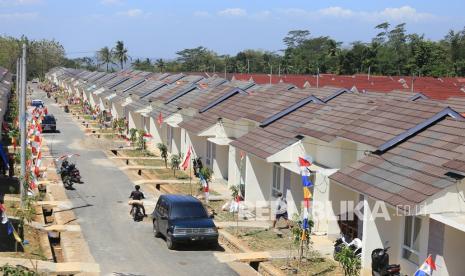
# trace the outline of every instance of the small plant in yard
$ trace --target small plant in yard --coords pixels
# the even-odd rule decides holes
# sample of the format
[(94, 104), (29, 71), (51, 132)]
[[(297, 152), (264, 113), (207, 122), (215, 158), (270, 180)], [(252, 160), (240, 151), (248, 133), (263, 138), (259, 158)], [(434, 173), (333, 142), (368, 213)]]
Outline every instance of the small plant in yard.
[(239, 194), (239, 186), (235, 185), (233, 185), (230, 187), (231, 195), (232, 199), (235, 200)]
[(144, 137), (146, 134), (145, 130), (140, 130), (142, 129), (138, 130), (137, 131), (137, 148), (142, 150), (146, 150), (145, 149), (146, 142)]
[(0, 267), (0, 274), (7, 276), (31, 276), (40, 275), (36, 272), (28, 269), (28, 268), (21, 266), (14, 266), (7, 264), (6, 264)]
[(171, 156), (171, 167), (173, 171), (173, 175), (176, 176), (176, 170), (179, 170), (179, 167), (181, 163), (181, 156), (179, 154), (175, 154)]
[[(300, 244), (300, 243), (302, 239), (302, 234), (303, 230), (302, 229), (302, 225), (303, 221), (297, 213), (295, 213), (292, 219), (294, 227), (291, 229), (293, 237), (293, 240), (295, 244)], [(305, 242), (304, 244), (307, 248), (309, 247), (310, 239), (310, 233), (314, 223), (310, 218), (308, 221), (309, 228), (306, 232)]]
[(165, 166), (167, 169), (167, 160), (168, 156), (167, 147), (166, 145), (162, 143), (158, 143), (157, 146), (158, 150), (159, 148), (161, 158), (164, 160)]
[(132, 127), (129, 131), (129, 135), (130, 136), (129, 138), (130, 140), (134, 145), (137, 141), (137, 129), (133, 128)]
[(361, 266), (361, 261), (359, 257), (357, 257), (352, 249), (348, 247), (342, 247), (341, 251), (337, 253), (336, 252), (335, 258), (340, 264), (342, 267), (346, 276), (354, 276), (359, 275)]

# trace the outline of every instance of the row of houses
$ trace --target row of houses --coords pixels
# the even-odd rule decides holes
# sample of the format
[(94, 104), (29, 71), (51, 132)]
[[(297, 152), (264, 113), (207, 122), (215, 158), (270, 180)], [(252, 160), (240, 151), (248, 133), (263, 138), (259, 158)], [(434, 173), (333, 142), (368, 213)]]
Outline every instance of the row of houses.
[(130, 128), (143, 129), (153, 137), (150, 144), (165, 143), (171, 154), (184, 154), (190, 146), (195, 157), (201, 157), (205, 165), (212, 169), (215, 181), (230, 186), (237, 185), (241, 188), (248, 214), (258, 219), (264, 217), (269, 219), (273, 204), (280, 192), (287, 198), (290, 215), (300, 213), (303, 198), (300, 171), (297, 161), (300, 156), (312, 159), (312, 217), (315, 223), (313, 232), (333, 238), (343, 233), (352, 237), (360, 237), (363, 242), (362, 264), (364, 273), (370, 274), (372, 250), (383, 247), (389, 242), (391, 262), (401, 264), (403, 274), (412, 274), (430, 253), (434, 256), (438, 269), (436, 275), (462, 275), (465, 268), (461, 251), (465, 246), (465, 102), (463, 98), (432, 100), (424, 94), (403, 91), (379, 92), (356, 91), (328, 86), (299, 88), (285, 83), (260, 85), (248, 80), (229, 80), (214, 76), (151, 73), (127, 70), (116, 73), (92, 72), (55, 67), (46, 77), (71, 95), (80, 97), (116, 118), (126, 118)]
[(259, 84), (274, 83), (292, 83), (301, 88), (306, 87), (322, 87), (326, 86), (343, 87), (354, 90), (363, 91), (369, 91), (388, 92), (395, 90), (410, 92), (420, 91), (424, 94), (431, 98), (443, 100), (449, 97), (465, 97), (465, 78), (457, 77), (445, 77), (437, 78), (433, 77), (391, 76), (373, 76), (360, 74), (352, 75), (320, 74), (319, 76), (315, 75), (278, 75), (256, 74), (232, 74), (229, 79), (244, 80), (251, 80)]
[(6, 68), (0, 67), (0, 127), (0, 136), (5, 130), (4, 126), (3, 128), (4, 117), (8, 107), (8, 103), (11, 91), (12, 85), (12, 75)]

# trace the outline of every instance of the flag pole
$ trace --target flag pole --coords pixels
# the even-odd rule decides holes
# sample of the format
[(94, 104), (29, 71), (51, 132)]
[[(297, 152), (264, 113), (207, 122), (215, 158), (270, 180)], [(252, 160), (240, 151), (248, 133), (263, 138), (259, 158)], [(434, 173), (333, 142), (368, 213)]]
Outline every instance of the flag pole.
[(189, 172), (190, 176), (189, 175), (190, 184), (189, 182), (190, 188), (190, 194), (192, 197), (192, 168), (191, 159), (191, 155), (189, 156), (189, 160), (190, 174)]

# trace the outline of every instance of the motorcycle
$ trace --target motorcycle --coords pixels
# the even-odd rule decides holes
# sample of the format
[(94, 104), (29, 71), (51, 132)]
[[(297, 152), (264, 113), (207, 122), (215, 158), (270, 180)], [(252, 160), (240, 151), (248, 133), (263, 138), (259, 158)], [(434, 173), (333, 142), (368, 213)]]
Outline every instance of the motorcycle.
[(201, 162), (201, 157), (198, 157), (193, 160), (194, 175), (197, 177), (199, 177), (200, 172), (203, 167), (202, 160)]
[(80, 172), (74, 163), (69, 162), (68, 159), (74, 156), (79, 156), (75, 154), (70, 154), (72, 155), (65, 155), (60, 157), (55, 161), (61, 161), (61, 165), (58, 171), (60, 175), (65, 188), (70, 189), (72, 189), (73, 184), (76, 183), (83, 183), (81, 177)]
[(143, 203), (139, 201), (133, 200), (134, 201), (130, 201), (130, 205), (132, 205), (132, 209), (131, 209), (130, 213), (134, 221), (138, 222), (143, 220), (144, 216), (142, 212), (141, 204), (143, 204)]
[(373, 250), (371, 255), (372, 263), (372, 275), (375, 276), (400, 276), (400, 265), (398, 264), (389, 264), (389, 255), (387, 252), (390, 247), (385, 247), (387, 248), (380, 248)]
[(340, 238), (337, 239), (334, 243), (334, 247), (333, 256), (336, 261), (337, 259), (337, 254), (341, 251), (343, 247), (349, 247), (354, 253), (358, 258), (361, 258), (362, 250), (362, 241), (358, 238), (356, 238), (349, 242), (347, 242), (347, 239), (345, 235), (341, 234)]

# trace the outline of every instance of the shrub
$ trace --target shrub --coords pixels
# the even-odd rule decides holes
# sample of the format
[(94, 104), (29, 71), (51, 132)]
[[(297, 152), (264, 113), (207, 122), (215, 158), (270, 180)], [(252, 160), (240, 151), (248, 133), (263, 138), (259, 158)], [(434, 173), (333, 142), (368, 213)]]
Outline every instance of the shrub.
[(346, 276), (354, 276), (359, 275), (361, 266), (361, 262), (360, 258), (356, 256), (353, 250), (348, 247), (342, 247), (340, 252), (336, 253), (335, 258), (341, 265), (343, 269)]
[(175, 176), (176, 170), (179, 170), (179, 167), (181, 163), (181, 156), (179, 154), (175, 154), (171, 156), (171, 167), (173, 171), (173, 175)]
[(168, 155), (167, 151), (167, 147), (166, 145), (162, 143), (158, 143), (157, 146), (158, 150), (159, 148), (160, 154), (160, 155), (164, 161), (165, 165), (166, 169), (167, 167), (167, 159)]

